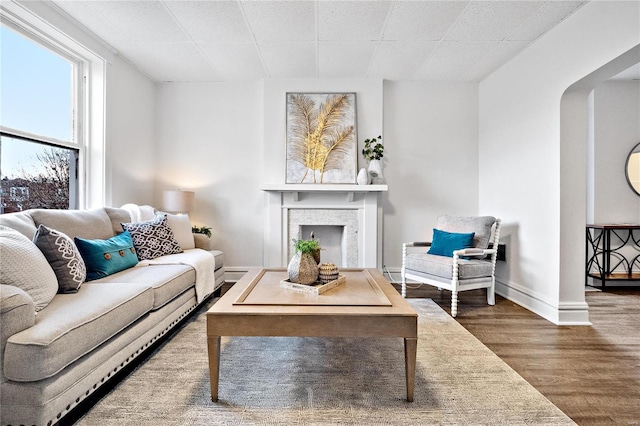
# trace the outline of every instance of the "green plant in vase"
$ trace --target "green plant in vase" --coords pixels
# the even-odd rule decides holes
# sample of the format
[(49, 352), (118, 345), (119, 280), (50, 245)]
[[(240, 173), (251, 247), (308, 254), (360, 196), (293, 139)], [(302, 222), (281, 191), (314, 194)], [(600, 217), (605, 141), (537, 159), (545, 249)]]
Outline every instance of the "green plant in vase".
[(211, 232), (211, 228), (206, 226), (202, 226), (200, 227), (196, 226), (192, 226), (192, 233), (199, 234), (203, 234), (210, 238), (211, 238), (212, 234)]
[(372, 184), (384, 184), (384, 179), (382, 169), (382, 164), (381, 160), (384, 155), (384, 146), (382, 143), (382, 138), (380, 134), (377, 138), (366, 139), (364, 142), (364, 147), (362, 150), (362, 154), (365, 159), (369, 161), (368, 173)]
[(293, 239), (294, 245), (294, 255), (289, 263), (287, 270), (290, 282), (309, 285), (317, 281), (319, 273), (318, 265), (320, 260), (320, 246), (319, 241), (314, 238), (312, 233), (310, 240), (298, 239)]
[(312, 239), (308, 240), (298, 240), (294, 239), (294, 252), (308, 253), (313, 257), (317, 264), (321, 263), (320, 262), (320, 252), (321, 248), (318, 240), (312, 237)]

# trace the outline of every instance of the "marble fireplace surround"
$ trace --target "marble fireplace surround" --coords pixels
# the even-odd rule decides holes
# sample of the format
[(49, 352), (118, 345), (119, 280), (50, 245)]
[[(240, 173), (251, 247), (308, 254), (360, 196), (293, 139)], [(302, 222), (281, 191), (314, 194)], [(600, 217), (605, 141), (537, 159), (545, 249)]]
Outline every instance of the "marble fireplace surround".
[(280, 185), (265, 185), (261, 188), (265, 194), (265, 221), (263, 243), (263, 267), (286, 267), (289, 261), (291, 249), (291, 238), (297, 238), (300, 225), (344, 225), (345, 239), (344, 248), (350, 250), (345, 255), (350, 267), (381, 267), (382, 259), (382, 210), (378, 195), (388, 190), (387, 185), (316, 184), (282, 184)]

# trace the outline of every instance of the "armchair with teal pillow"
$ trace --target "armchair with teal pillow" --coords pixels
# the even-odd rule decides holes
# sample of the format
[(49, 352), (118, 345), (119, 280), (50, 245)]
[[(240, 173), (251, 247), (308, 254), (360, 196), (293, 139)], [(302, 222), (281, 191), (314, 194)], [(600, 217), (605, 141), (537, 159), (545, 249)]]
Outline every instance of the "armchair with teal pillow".
[(454, 318), (457, 314), (458, 293), (462, 291), (483, 288), (487, 288), (487, 301), (489, 305), (495, 304), (495, 270), (501, 220), (490, 216), (472, 217), (456, 217), (444, 215), (438, 217), (436, 226), (433, 230), (433, 238), (431, 242), (409, 242), (403, 244), (401, 277), (402, 281), (402, 296), (406, 298), (406, 283), (407, 279), (423, 284), (429, 284), (452, 292), (451, 314)]

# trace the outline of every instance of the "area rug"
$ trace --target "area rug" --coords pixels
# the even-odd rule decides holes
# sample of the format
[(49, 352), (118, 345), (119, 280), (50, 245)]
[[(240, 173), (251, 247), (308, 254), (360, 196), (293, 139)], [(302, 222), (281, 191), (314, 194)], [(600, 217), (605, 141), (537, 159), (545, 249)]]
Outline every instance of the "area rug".
[(430, 299), (407, 299), (419, 315), (416, 379), (414, 403), (407, 402), (404, 371), (404, 355), (402, 339), (334, 339), (278, 337), (235, 337), (222, 339), (219, 402), (211, 403), (206, 342), (206, 305), (170, 340), (162, 346), (78, 421), (78, 425), (334, 425), (560, 425), (575, 424), (569, 418)]

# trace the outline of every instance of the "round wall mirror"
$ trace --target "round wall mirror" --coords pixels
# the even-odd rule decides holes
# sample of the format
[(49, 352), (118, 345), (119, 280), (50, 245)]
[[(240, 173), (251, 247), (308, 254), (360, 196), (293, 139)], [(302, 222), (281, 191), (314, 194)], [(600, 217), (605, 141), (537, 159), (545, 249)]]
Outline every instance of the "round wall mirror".
[(625, 170), (626, 177), (628, 182), (630, 186), (636, 194), (640, 195), (640, 142), (632, 149), (627, 158)]

